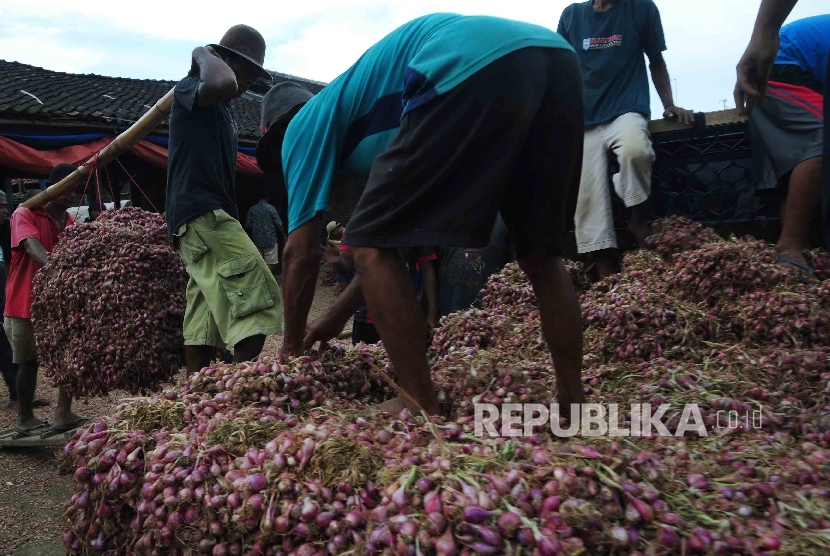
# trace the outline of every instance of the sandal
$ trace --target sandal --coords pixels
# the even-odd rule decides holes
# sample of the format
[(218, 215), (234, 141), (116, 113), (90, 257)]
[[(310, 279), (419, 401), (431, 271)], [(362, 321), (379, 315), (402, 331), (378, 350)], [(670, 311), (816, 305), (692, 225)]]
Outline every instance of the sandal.
[[(777, 260), (778, 263), (783, 263), (788, 264), (794, 266), (804, 272), (814, 277), (815, 273), (815, 269), (811, 267), (806, 266), (796, 261), (784, 256), (780, 256)], [(802, 284), (809, 284), (811, 280), (803, 276), (799, 276), (798, 279)]]
[(80, 427), (91, 420), (90, 418), (81, 416), (71, 422), (63, 425), (59, 427), (55, 426), (52, 427), (52, 430), (56, 432), (67, 432), (76, 429)]
[(28, 427), (16, 426), (14, 428), (15, 432), (22, 437), (38, 436), (48, 431), (51, 427), (50, 423), (46, 421), (43, 421), (37, 424)]

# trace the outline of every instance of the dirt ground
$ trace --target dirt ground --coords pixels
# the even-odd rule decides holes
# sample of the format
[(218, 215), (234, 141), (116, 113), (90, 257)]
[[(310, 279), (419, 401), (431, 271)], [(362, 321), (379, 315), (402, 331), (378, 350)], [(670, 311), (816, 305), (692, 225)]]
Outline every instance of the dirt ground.
[[(19, 449), (0, 448), (0, 556), (62, 556), (65, 552), (61, 541), (63, 505), (71, 497), (74, 487), (71, 475), (61, 476), (58, 472), (55, 455), (60, 448)], [(106, 397), (76, 404), (75, 410), (80, 414), (92, 418), (111, 413), (129, 395), (123, 392), (115, 392)], [(309, 319), (313, 320), (322, 314), (335, 298), (332, 287), (318, 284)], [(14, 426), (17, 411), (8, 405), (7, 394), (3, 385), (0, 389), (0, 430)], [(48, 399), (54, 405), (56, 401), (56, 390), (50, 386), (47, 378), (40, 376), (36, 397)], [(267, 338), (264, 353), (276, 353), (282, 342), (282, 337), (278, 335)], [(50, 421), (52, 408), (36, 409), (36, 415)]]

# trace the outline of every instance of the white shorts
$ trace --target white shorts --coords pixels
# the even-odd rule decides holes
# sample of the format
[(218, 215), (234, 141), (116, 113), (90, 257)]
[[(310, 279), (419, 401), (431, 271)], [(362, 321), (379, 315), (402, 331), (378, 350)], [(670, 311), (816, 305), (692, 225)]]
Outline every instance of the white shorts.
[(647, 200), (650, 193), (652, 166), (656, 158), (653, 148), (646, 118), (641, 114), (632, 112), (620, 116), (608, 123), (586, 128), (584, 138), (583, 163), (575, 219), (575, 228), (578, 253), (585, 253), (618, 247), (614, 229), (611, 196), (608, 180), (608, 151), (616, 155), (620, 168), (619, 172), (613, 176), (614, 189), (627, 207), (635, 206)]
[(264, 260), (267, 265), (275, 265), (279, 263), (279, 243), (273, 247), (269, 249), (259, 249), (260, 253)]

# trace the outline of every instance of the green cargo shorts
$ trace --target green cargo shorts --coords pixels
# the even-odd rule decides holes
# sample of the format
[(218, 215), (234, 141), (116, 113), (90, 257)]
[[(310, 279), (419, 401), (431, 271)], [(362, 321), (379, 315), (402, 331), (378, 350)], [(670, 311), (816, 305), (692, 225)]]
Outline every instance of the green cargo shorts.
[(222, 210), (213, 210), (182, 225), (175, 233), (174, 244), (188, 272), (187, 305), (184, 317), (183, 333), (185, 345), (223, 348), (227, 345), (234, 346), (240, 341), (253, 336), (274, 334), (282, 332), (282, 298), (278, 284), (255, 246), (238, 221)]

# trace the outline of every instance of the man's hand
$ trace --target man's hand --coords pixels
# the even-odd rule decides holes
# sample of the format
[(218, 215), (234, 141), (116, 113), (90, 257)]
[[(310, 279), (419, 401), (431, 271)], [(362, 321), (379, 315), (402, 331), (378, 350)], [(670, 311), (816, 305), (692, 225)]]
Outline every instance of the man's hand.
[(769, 75), (777, 55), (779, 44), (779, 33), (782, 25), (796, 4), (798, 0), (762, 0), (754, 26), (752, 36), (748, 46), (736, 68), (737, 74), (737, 80), (734, 92), (734, 98), (737, 109), (742, 116), (749, 115), (755, 106), (761, 103), (765, 94)]
[(763, 38), (752, 40), (736, 67), (737, 80), (734, 92), (734, 98), (737, 109), (742, 116), (747, 116), (751, 113), (755, 106), (761, 103), (766, 92), (769, 74), (776, 58), (779, 45), (778, 33)]
[(677, 119), (681, 123), (685, 125), (691, 125), (694, 120), (694, 115), (693, 111), (684, 109), (676, 106), (671, 106), (666, 108), (662, 116), (667, 119)]
[(340, 264), (341, 260), (340, 254), (339, 247), (330, 242), (324, 247), (323, 252), (324, 260), (328, 263), (334, 265)]
[(306, 327), (306, 335), (304, 339), (304, 344), (305, 350), (310, 350), (318, 342), (320, 342), (320, 351), (325, 351), (328, 346), (328, 342), (339, 335), (344, 330), (344, 324), (328, 317), (328, 315), (324, 315), (316, 320)]
[(302, 345), (298, 346), (294, 345), (290, 345), (284, 341), (279, 353), (291, 357), (301, 357), (304, 353), (304, 348)]
[[(197, 58), (197, 50), (194, 50), (192, 54), (192, 63), (190, 71), (188, 75), (195, 77), (200, 77), (200, 67)], [(204, 46), (205, 50), (212, 55), (216, 57), (221, 59), (218, 54), (213, 48), (209, 46)]]

